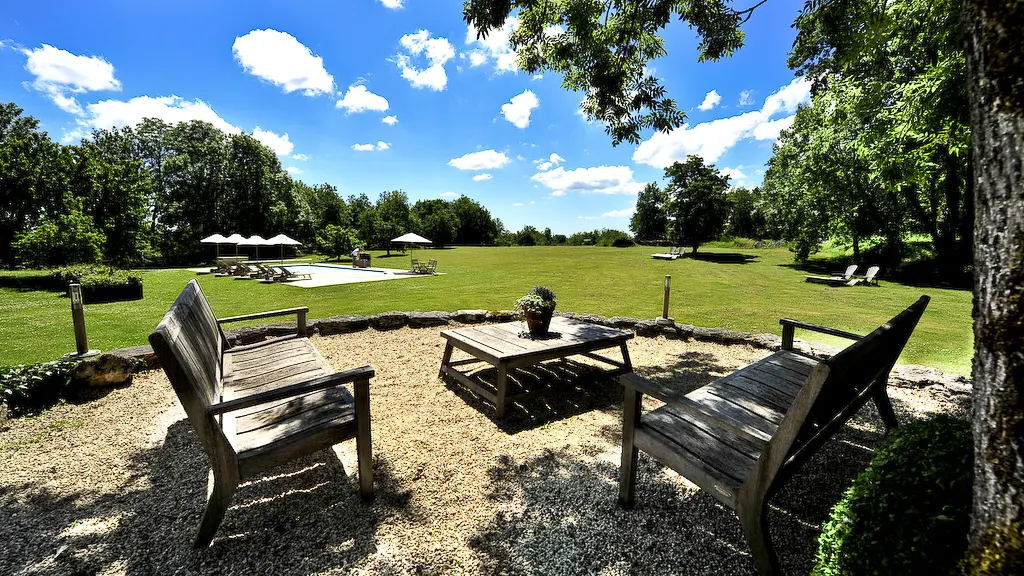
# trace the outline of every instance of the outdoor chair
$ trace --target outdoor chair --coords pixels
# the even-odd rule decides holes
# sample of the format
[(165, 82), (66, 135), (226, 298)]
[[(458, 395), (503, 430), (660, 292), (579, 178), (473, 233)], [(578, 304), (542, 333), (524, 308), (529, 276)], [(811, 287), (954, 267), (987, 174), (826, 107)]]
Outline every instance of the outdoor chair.
[(673, 260), (678, 259), (681, 255), (681, 251), (676, 247), (672, 247), (668, 253), (660, 253), (652, 254), (651, 256), (656, 259)]
[(293, 272), (282, 266), (272, 267), (281, 274), (274, 279), (281, 282), (300, 280), (308, 280), (312, 279), (312, 275), (309, 273), (299, 273)]
[(413, 258), (415, 259), (411, 259), (411, 266), (410, 271), (414, 273), (418, 273), (421, 272), (421, 267), (418, 259)]
[(858, 267), (857, 265), (850, 265), (845, 272), (833, 272), (830, 277), (814, 276), (806, 276), (804, 281), (814, 283), (827, 284), (833, 286), (845, 285), (850, 283)]
[(423, 272), (427, 274), (436, 275), (437, 260), (433, 259), (429, 259), (427, 265), (423, 268)]
[[(781, 573), (767, 530), (767, 502), (809, 458), (868, 401), (873, 400), (888, 432), (898, 425), (886, 388), (889, 374), (915, 328), (930, 299), (923, 295), (916, 303), (866, 336), (783, 318), (782, 350), (734, 373), (684, 395), (671, 388), (631, 373), (618, 377), (625, 390), (619, 502), (626, 508), (634, 504), (637, 456), (640, 449), (683, 476), (736, 512), (759, 573), (765, 576)], [(794, 351), (794, 334), (796, 327), (853, 340), (852, 344), (828, 360)], [(666, 405), (641, 414), (642, 394), (649, 394)]]
[(880, 269), (880, 266), (870, 266), (863, 278), (855, 278), (851, 281), (851, 285), (869, 285), (878, 286), (878, 282), (876, 277)]
[[(373, 496), (369, 388), (375, 370), (368, 366), (336, 373), (306, 337), (306, 307), (217, 319), (196, 280), (190, 281), (150, 337), (150, 342), (209, 459), (215, 481), (193, 545), (208, 547), (240, 482), (302, 456), (324, 450), (347, 439), (356, 438), (360, 492), (365, 501)], [(296, 314), (297, 334), (242, 346), (231, 346), (220, 326), (224, 323)], [(346, 387), (350, 383), (355, 396)]]

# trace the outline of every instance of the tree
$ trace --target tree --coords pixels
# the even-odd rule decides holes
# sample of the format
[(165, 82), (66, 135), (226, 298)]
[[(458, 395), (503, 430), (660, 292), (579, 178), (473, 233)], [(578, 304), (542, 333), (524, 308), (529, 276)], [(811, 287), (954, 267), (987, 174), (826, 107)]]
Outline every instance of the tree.
[(23, 110), (13, 103), (0, 104), (0, 263), (14, 265), (11, 243), (18, 233), (25, 232), (38, 215), (39, 198), (37, 186), (47, 149), (54, 147), (45, 132), (39, 131), (39, 121), (30, 116), (22, 116)]
[(386, 248), (389, 256), (392, 239), (413, 230), (410, 208), (407, 195), (402, 190), (396, 190), (381, 193), (375, 207), (379, 221), (375, 235), (375, 246)]
[(459, 222), (459, 229), (454, 242), (460, 244), (490, 244), (494, 242), (500, 231), (499, 221), (493, 218), (488, 210), (477, 202), (465, 196), (461, 196), (451, 203), (451, 208)]
[(730, 205), (730, 214), (727, 232), (730, 236), (758, 239), (766, 238), (767, 224), (761, 207), (762, 197), (760, 186), (750, 189), (743, 187), (734, 187), (728, 191), (727, 195)]
[(648, 183), (638, 196), (635, 211), (630, 221), (630, 229), (638, 241), (655, 240), (664, 240), (667, 235), (668, 223), (666, 209), (666, 200), (664, 192), (654, 183)]
[(332, 224), (326, 226), (317, 237), (316, 241), (321, 250), (328, 255), (337, 259), (349, 255), (358, 244), (358, 240), (356, 231), (352, 229)]
[(1024, 378), (1024, 195), (1024, 91), (1024, 4), (966, 0), (964, 15), (969, 84), (976, 216), (974, 237), (975, 289), (974, 323), (975, 355), (973, 364), (975, 463), (974, 495), (968, 573), (980, 575), (1007, 575), (1024, 573)]
[(103, 233), (96, 228), (91, 218), (83, 213), (80, 206), (72, 206), (68, 212), (55, 218), (46, 216), (31, 230), (19, 235), (13, 245), (13, 249), (23, 263), (39, 268), (84, 263), (94, 263), (100, 259), (105, 239)]
[(729, 213), (729, 203), (725, 193), (728, 188), (728, 177), (721, 175), (714, 165), (705, 165), (701, 156), (690, 155), (685, 163), (676, 162), (664, 170), (670, 181), (666, 188), (666, 210), (672, 221), (669, 232), (670, 239), (676, 244), (691, 247), (692, 253), (696, 253), (700, 244), (716, 239), (723, 234)]
[(411, 216), (418, 224), (417, 228), (420, 234), (431, 240), (436, 247), (441, 247), (454, 242), (460, 230), (460, 221), (449, 202), (439, 199), (417, 201), (412, 207)]

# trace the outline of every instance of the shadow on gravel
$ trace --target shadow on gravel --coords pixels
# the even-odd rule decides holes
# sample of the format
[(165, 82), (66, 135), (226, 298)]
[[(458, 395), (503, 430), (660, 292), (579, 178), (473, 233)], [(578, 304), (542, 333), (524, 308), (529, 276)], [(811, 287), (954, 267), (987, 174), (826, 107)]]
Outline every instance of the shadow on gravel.
[(57, 498), (45, 487), (27, 484), (0, 493), (0, 511), (4, 518), (0, 533), (5, 549), (0, 558), (0, 573), (91, 574), (112, 571), (130, 574), (223, 573), (308, 574), (321, 571), (346, 570), (361, 564), (374, 552), (376, 527), (388, 517), (405, 515), (413, 522), (420, 514), (411, 506), (411, 493), (398, 489), (387, 460), (375, 459), (375, 501), (367, 505), (359, 499), (356, 479), (348, 475), (332, 450), (295, 461), (241, 485), (210, 549), (194, 550), (191, 543), (205, 506), (209, 464), (196, 436), (186, 419), (171, 425), (162, 445), (141, 452), (132, 463), (132, 474), (119, 491), (111, 493), (80, 493)]

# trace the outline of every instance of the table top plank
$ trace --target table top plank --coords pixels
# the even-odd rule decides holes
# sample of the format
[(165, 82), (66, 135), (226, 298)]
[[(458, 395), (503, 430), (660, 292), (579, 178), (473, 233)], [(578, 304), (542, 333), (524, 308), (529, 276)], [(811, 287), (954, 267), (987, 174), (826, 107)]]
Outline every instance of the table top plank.
[(533, 357), (541, 357), (550, 358), (614, 346), (633, 338), (632, 332), (560, 317), (552, 318), (550, 331), (560, 334), (559, 338), (535, 340), (519, 337), (519, 333), (523, 330), (523, 324), (519, 322), (475, 326), (442, 331), (441, 335), (454, 345), (470, 352), (478, 351), (499, 361), (504, 362)]

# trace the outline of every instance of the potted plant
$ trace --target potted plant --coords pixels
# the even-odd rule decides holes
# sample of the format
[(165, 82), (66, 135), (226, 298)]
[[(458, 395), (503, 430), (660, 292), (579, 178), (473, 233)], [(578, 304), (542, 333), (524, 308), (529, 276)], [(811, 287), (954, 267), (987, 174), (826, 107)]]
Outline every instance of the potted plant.
[(531, 335), (540, 336), (547, 334), (556, 304), (554, 291), (544, 286), (537, 286), (516, 301), (515, 308), (523, 311)]

